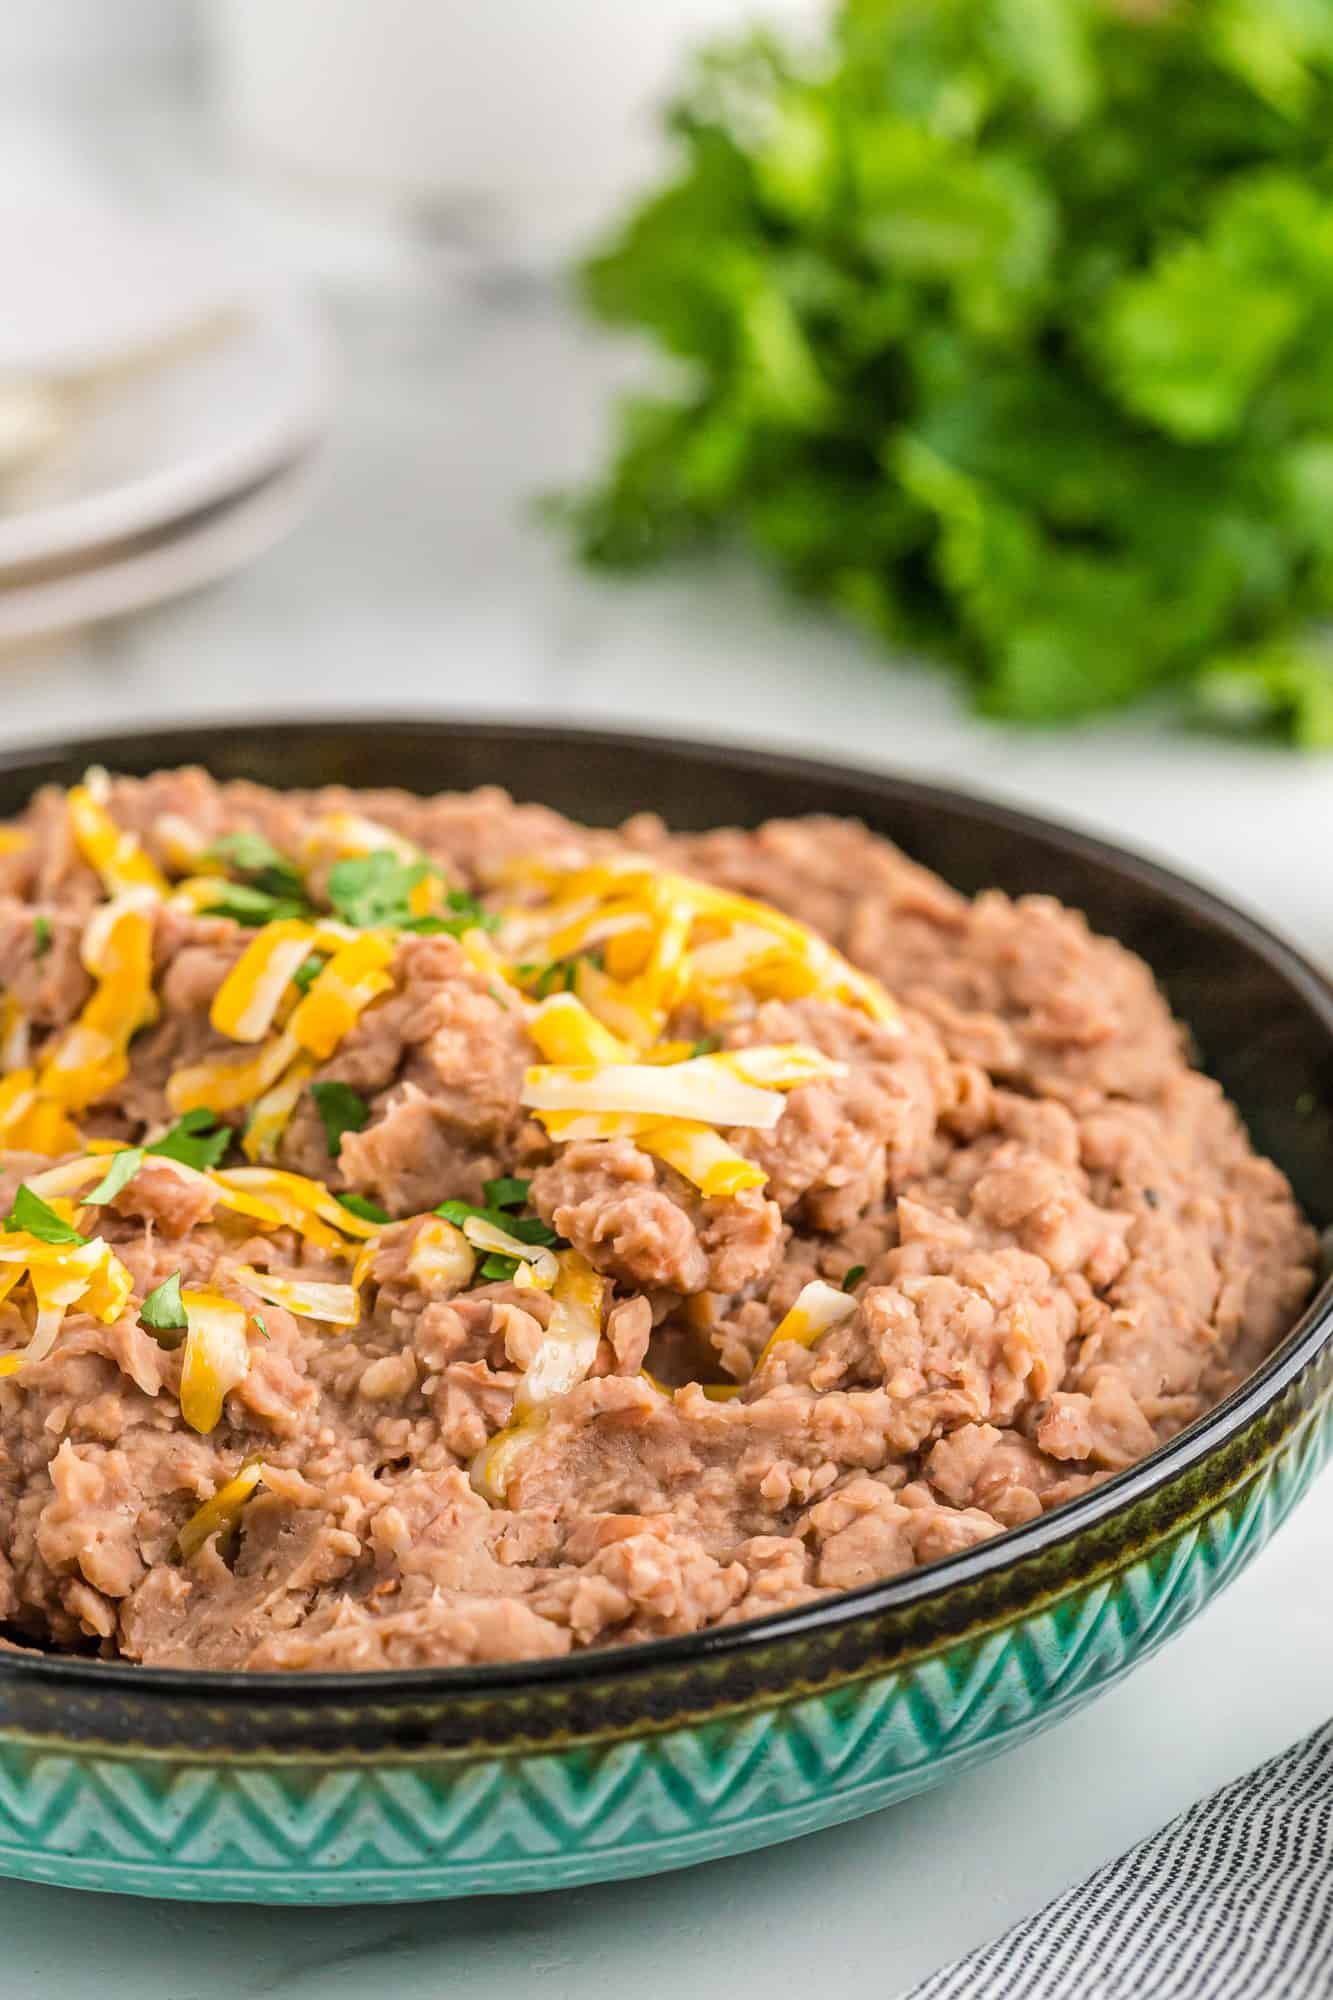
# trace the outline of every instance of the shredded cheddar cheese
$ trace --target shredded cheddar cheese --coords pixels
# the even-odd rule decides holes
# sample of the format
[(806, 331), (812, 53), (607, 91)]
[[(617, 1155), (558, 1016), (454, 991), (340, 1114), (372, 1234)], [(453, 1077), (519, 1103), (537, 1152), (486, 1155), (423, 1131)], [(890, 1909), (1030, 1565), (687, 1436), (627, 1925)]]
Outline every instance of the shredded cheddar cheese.
[(221, 1486), (184, 1524), (177, 1535), (172, 1554), (177, 1561), (186, 1562), (215, 1534), (234, 1528), (246, 1503), (252, 1496), (263, 1479), (265, 1468), (261, 1460), (252, 1460)]
[(164, 898), (169, 891), (167, 881), (131, 833), (119, 827), (96, 796), (97, 786), (86, 781), (70, 790), (66, 802), (72, 834), (83, 858), (99, 874), (110, 896), (134, 887), (145, 888)]
[[(478, 1261), (462, 1230), (443, 1218), (429, 1217), (417, 1230), (408, 1261), (409, 1274), (426, 1290), (461, 1290), (471, 1282)], [(367, 1247), (354, 1270), (353, 1282), (359, 1285), (367, 1273), (365, 1261), (372, 1253)], [(527, 1256), (527, 1245), (522, 1253)]]
[(234, 1277), (265, 1302), (282, 1308), (297, 1316), (312, 1318), (331, 1325), (346, 1327), (356, 1325), (361, 1317), (358, 1293), (353, 1285), (286, 1278), (258, 1271), (242, 1264), (235, 1269)]
[(780, 1121), (784, 1103), (779, 1091), (760, 1088), (717, 1066), (707, 1057), (672, 1065), (617, 1064), (573, 1067), (535, 1066), (526, 1073), (520, 1102), (538, 1112), (586, 1111), (596, 1113), (629, 1113), (664, 1119), (684, 1118), (713, 1124), (769, 1130)]
[(38, 1078), (38, 1093), (68, 1111), (79, 1111), (107, 1094), (128, 1072), (128, 1045), (134, 1033), (157, 1019), (159, 1009), (152, 982), (153, 919), (144, 910), (132, 906), (122, 907), (98, 943), (93, 967), (98, 983), (75, 1023), (58, 1038), (52, 1052), (44, 1058)]
[(521, 1377), (514, 1403), (515, 1421), (492, 1437), (472, 1461), (468, 1474), (473, 1488), (494, 1505), (503, 1505), (519, 1457), (546, 1427), (553, 1404), (586, 1377), (596, 1358), (608, 1285), (576, 1251), (560, 1252), (553, 1294), (553, 1308), (544, 1339)]
[(23, 1231), (0, 1231), (0, 1298), (11, 1297), (22, 1282), (28, 1283), (35, 1311), (31, 1337), (25, 1349), (0, 1357), (0, 1376), (14, 1375), (32, 1366), (52, 1350), (67, 1311), (75, 1306), (108, 1325), (120, 1317), (132, 1293), (132, 1278), (125, 1265), (102, 1239), (51, 1245)]
[(210, 1022), (216, 1032), (238, 1042), (256, 1043), (267, 1034), (294, 973), (311, 952), (315, 932), (309, 925), (294, 919), (270, 922), (255, 934), (216, 992), (210, 1012)]
[(754, 1373), (758, 1371), (783, 1342), (794, 1342), (810, 1347), (833, 1326), (854, 1314), (858, 1308), (858, 1301), (854, 1296), (820, 1280), (813, 1280), (803, 1287), (793, 1305), (775, 1328), (756, 1361)]
[(199, 1434), (210, 1433), (219, 1421), (226, 1395), (244, 1379), (250, 1366), (246, 1308), (213, 1290), (182, 1292), (188, 1322), (180, 1384), (180, 1409), (186, 1423)]
[(379, 932), (365, 932), (342, 945), (320, 972), (291, 1017), (290, 1030), (299, 1046), (321, 1061), (327, 1059), (370, 1002), (393, 988), (388, 968), (396, 952), (392, 938)]

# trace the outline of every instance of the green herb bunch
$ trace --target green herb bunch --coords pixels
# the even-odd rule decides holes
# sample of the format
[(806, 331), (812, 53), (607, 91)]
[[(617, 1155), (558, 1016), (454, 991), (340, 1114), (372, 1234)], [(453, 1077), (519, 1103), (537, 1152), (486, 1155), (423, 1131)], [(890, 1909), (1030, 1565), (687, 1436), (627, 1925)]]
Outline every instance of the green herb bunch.
[(624, 406), (614, 461), (600, 485), (555, 503), (588, 561), (617, 568), (645, 565), (724, 535), (742, 538), (801, 591), (861, 621), (888, 644), (942, 656), (966, 672), (983, 709), (1025, 722), (1065, 721), (1169, 686), (1232, 723), (1272, 723), (1299, 743), (1333, 745), (1333, 672), (1310, 627), (1333, 603), (1333, 0), (844, 0), (824, 45), (799, 51), (762, 36), (703, 56), (670, 116), (684, 156), (679, 177), (643, 203), (581, 275), (596, 314), (644, 330), (681, 365), (664, 393)]

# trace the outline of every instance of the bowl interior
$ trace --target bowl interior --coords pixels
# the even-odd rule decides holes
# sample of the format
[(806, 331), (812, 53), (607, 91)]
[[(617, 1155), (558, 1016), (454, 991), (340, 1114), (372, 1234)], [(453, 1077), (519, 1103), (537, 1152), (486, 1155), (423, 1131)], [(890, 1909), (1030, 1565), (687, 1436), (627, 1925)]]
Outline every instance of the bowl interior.
[(1259, 1148), (1282, 1164), (1307, 1211), (1321, 1228), (1333, 1221), (1333, 996), (1327, 983), (1286, 947), (1203, 890), (1094, 838), (979, 799), (908, 780), (726, 746), (690, 744), (541, 724), (359, 719), (175, 728), (0, 754), (0, 816), (17, 811), (40, 782), (73, 782), (90, 761), (135, 774), (184, 761), (204, 763), (220, 778), (246, 777), (282, 788), (333, 782), (366, 786), (399, 785), (423, 793), (495, 783), (591, 823), (611, 824), (648, 807), (687, 830), (814, 811), (857, 815), (961, 889), (1048, 893), (1086, 912), (1094, 928), (1112, 934), (1148, 961), (1198, 1045), (1199, 1058), (1239, 1105)]

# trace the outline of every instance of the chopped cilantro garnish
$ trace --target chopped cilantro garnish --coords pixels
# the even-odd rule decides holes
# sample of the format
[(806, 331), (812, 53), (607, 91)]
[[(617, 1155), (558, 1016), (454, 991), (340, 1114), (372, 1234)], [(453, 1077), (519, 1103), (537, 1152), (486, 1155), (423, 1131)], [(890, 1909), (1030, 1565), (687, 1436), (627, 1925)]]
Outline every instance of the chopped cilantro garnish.
[(470, 893), (460, 890), (448, 891), (445, 900), (449, 915), (431, 915), (409, 919), (400, 927), (418, 933), (444, 933), (458, 937), (470, 929), (494, 930), (498, 926), (499, 918), (485, 909)]
[(511, 1235), (524, 1243), (545, 1247), (553, 1247), (562, 1240), (540, 1217), (518, 1217), (510, 1215), (501, 1217), (500, 1226), (506, 1227)]
[(857, 1282), (863, 1277), (866, 1269), (865, 1264), (856, 1264), (848, 1269), (842, 1282), (842, 1290), (849, 1293)]
[(81, 1197), (85, 1205), (106, 1205), (135, 1178), (143, 1164), (145, 1155), (142, 1147), (134, 1147), (123, 1150), (111, 1157), (106, 1174), (93, 1190)]
[(716, 1053), (721, 1047), (720, 1039), (714, 1035), (706, 1035), (696, 1040), (691, 1047), (691, 1057), (696, 1058)]
[(225, 1154), (233, 1138), (233, 1127), (219, 1122), (215, 1113), (200, 1107), (187, 1112), (163, 1135), (144, 1149), (147, 1153), (176, 1160), (199, 1171), (208, 1171), (216, 1167)]
[(573, 992), (575, 984), (577, 960), (572, 958), (553, 962), (544, 967), (535, 983), (534, 992), (536, 998), (543, 999), (558, 991)]
[(479, 1268), (479, 1276), (486, 1282), (503, 1282), (511, 1280), (518, 1270), (518, 1261), (512, 1258), (498, 1253), (490, 1253), (484, 1259)]
[(241, 829), (218, 840), (204, 858), (206, 863), (222, 866), (247, 879), (256, 890), (275, 898), (305, 902), (304, 880), (301, 872), (260, 833), (253, 829)]
[(328, 882), (328, 898), (337, 918), (359, 928), (387, 925), (403, 928), (414, 921), (409, 901), (412, 890), (435, 872), (427, 861), (406, 862), (387, 849), (367, 855), (343, 859), (331, 869)]
[(338, 1157), (343, 1135), (346, 1131), (358, 1132), (364, 1127), (369, 1117), (369, 1107), (361, 1096), (347, 1084), (339, 1081), (324, 1081), (311, 1084), (311, 1094), (324, 1127), (330, 1158)]
[(181, 1295), (181, 1273), (177, 1270), (146, 1295), (141, 1305), (139, 1324), (156, 1338), (161, 1346), (170, 1350), (179, 1347), (188, 1329), (188, 1319)]
[(258, 928), (271, 922), (306, 916), (310, 913), (304, 901), (290, 896), (280, 897), (251, 885), (239, 882), (230, 884), (218, 900), (204, 907), (200, 914), (228, 918), (245, 927)]
[(40, 960), (50, 948), (52, 934), (49, 920), (46, 916), (39, 914), (33, 917), (33, 940), (35, 956)]
[(13, 1206), (3, 1225), (7, 1231), (23, 1231), (50, 1245), (83, 1245), (87, 1240), (25, 1184), (20, 1184), (15, 1194)]
[(365, 1196), (355, 1193), (341, 1193), (336, 1195), (337, 1201), (352, 1214), (362, 1219), (377, 1224), (386, 1225), (392, 1220), (387, 1212)]
[(263, 1315), (256, 1311), (250, 1315), (251, 1321), (264, 1339), (268, 1340), (270, 1336)]
[(483, 1182), (483, 1191), (487, 1205), (500, 1211), (512, 1207), (520, 1207), (527, 1201), (531, 1180), (509, 1176)]
[(585, 961), (599, 970), (603, 968), (603, 956), (600, 950), (594, 949), (570, 957), (543, 964), (536, 962), (519, 964), (515, 969), (515, 975), (523, 987), (530, 988), (533, 998), (544, 999), (559, 991), (574, 992), (580, 962)]
[(310, 987), (329, 961), (323, 954), (313, 953), (296, 968), (291, 980), (303, 995)]
[[(432, 1212), (460, 1228), (470, 1219), (480, 1219), (527, 1245), (550, 1247), (560, 1245), (563, 1240), (538, 1217), (520, 1217), (495, 1205), (478, 1206), (456, 1199), (451, 1199), (442, 1203)], [(487, 1183), (487, 1191), (497, 1183)]]
[(498, 924), (498, 917), (486, 910), (471, 893), (463, 890), (450, 890), (445, 897), (449, 909), (471, 926), (486, 929), (494, 929)]

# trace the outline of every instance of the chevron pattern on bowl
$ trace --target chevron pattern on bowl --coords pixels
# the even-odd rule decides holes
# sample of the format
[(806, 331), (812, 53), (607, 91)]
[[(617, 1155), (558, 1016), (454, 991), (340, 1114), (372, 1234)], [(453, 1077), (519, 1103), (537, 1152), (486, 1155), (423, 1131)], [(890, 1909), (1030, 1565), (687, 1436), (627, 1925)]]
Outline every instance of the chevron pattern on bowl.
[(1112, 1685), (1200, 1611), (1261, 1549), (1307, 1487), (1333, 1448), (1333, 1414), (1326, 1398), (1246, 1485), (1112, 1575), (1069, 1589), (1009, 1624), (813, 1695), (638, 1736), (591, 1739), (536, 1753), (422, 1755), (405, 1761), (228, 1760), (60, 1749), (11, 1739), (0, 1746), (0, 1872), (37, 1881), (186, 1899), (299, 1902), (391, 1901), (544, 1888), (672, 1868), (781, 1840), (877, 1809), (1013, 1746)]

